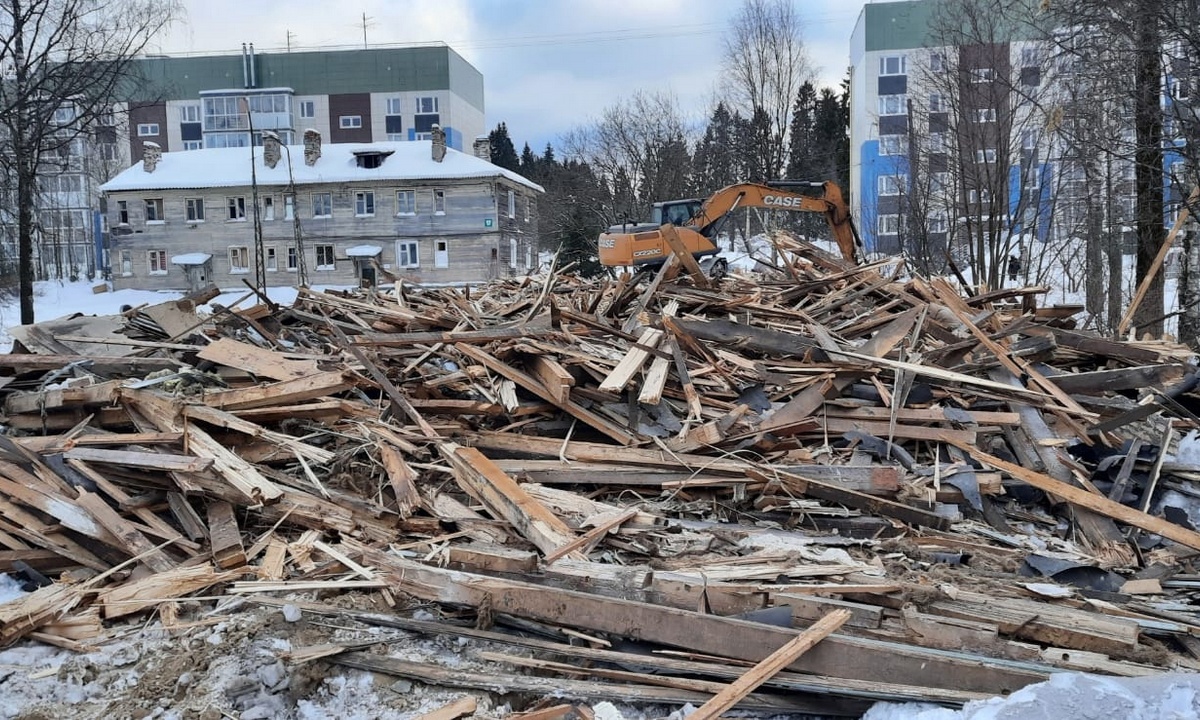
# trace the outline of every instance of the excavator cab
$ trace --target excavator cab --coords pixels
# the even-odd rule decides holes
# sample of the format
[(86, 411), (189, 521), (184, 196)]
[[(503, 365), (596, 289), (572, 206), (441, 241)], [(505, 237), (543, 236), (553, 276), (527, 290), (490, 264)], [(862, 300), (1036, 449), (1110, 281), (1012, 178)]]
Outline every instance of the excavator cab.
[(651, 221), (656, 227), (667, 223), (677, 226), (685, 226), (698, 213), (703, 204), (704, 200), (699, 198), (685, 199), (660, 202), (653, 204)]

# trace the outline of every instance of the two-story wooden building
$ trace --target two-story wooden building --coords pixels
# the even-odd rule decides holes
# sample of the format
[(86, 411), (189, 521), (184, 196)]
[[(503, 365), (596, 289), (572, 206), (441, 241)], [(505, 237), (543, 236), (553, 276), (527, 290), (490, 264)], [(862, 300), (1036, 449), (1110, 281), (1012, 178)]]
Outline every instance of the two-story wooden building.
[(446, 147), (444, 134), (436, 127), (431, 141), (324, 144), (316, 131), (306, 131), (303, 145), (285, 146), (268, 132), (261, 147), (224, 148), (165, 153), (149, 142), (141, 161), (104, 184), (108, 226), (108, 261), (114, 288), (189, 289), (211, 283), (230, 288), (254, 280), (256, 264), (256, 226), (261, 228), (263, 264), (268, 285), (354, 285), (374, 282), (390, 276), (425, 284), (465, 284), (531, 271), (537, 262), (537, 197), (542, 188), (517, 174), (489, 163), (486, 139), (480, 138), (472, 155)]

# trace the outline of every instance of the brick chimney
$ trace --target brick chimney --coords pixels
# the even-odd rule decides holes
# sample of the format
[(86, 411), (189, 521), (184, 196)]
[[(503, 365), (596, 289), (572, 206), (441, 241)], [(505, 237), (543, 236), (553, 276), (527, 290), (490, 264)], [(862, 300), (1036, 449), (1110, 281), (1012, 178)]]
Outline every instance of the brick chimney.
[(476, 137), (473, 146), (473, 152), (474, 156), (488, 162), (491, 162), (491, 152), (490, 141), (487, 135)]
[(313, 166), (321, 155), (321, 136), (319, 132), (312, 128), (305, 130), (303, 138), (305, 162), (306, 166)]
[(158, 164), (162, 157), (162, 152), (161, 147), (158, 143), (150, 141), (143, 141), (143, 171), (150, 173), (154, 172)]
[(264, 131), (262, 135), (263, 139), (263, 161), (266, 166), (273, 169), (281, 159), (281, 145), (279, 137), (276, 133), (269, 131)]
[(434, 124), (431, 129), (432, 153), (432, 159), (438, 163), (442, 162), (446, 152), (446, 136), (444, 131), (438, 124)]

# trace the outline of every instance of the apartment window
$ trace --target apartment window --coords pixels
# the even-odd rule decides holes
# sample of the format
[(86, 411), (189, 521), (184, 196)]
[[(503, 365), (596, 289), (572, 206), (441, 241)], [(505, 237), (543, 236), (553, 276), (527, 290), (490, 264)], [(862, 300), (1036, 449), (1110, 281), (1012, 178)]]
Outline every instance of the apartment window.
[(946, 112), (946, 104), (944, 96), (940, 93), (935, 92), (929, 94), (929, 112), (934, 113), (939, 113)]
[(904, 154), (903, 145), (903, 136), (899, 135), (881, 135), (879, 143), (880, 151), (880, 155), (899, 155)]
[(139, 137), (155, 136), (159, 136), (159, 124), (155, 123), (141, 123), (137, 125), (137, 133)]
[(386, 115), (400, 115), (402, 108), (401, 97), (391, 97), (386, 99)]
[(188, 151), (199, 150), (203, 148), (203, 140), (186, 140), (182, 142), (183, 150)]
[(278, 267), (277, 258), (277, 252), (275, 246), (269, 246), (265, 248), (266, 255), (265, 258), (265, 270), (271, 272), (277, 271)]
[(396, 246), (397, 250), (397, 264), (401, 267), (419, 267), (418, 241), (399, 241)]
[(202, 222), (205, 220), (204, 209), (204, 202), (202, 198), (188, 198), (185, 200), (187, 220), (190, 222)]
[(948, 153), (948, 142), (946, 133), (931, 133), (929, 136), (929, 151), (932, 153)]
[(73, 122), (76, 118), (76, 114), (73, 105), (67, 104), (55, 110), (53, 118), (54, 123), (58, 125), (67, 125)]
[(907, 95), (882, 95), (878, 97), (879, 115), (883, 116), (894, 115), (902, 115), (906, 113), (907, 109)]
[(983, 165), (984, 163), (991, 164), (995, 163), (997, 159), (996, 149), (992, 148), (976, 150), (976, 162)]
[(179, 107), (179, 115), (181, 123), (200, 123), (200, 106), (192, 104), (194, 105), (183, 105)]
[(1179, 100), (1187, 100), (1189, 97), (1189, 85), (1185, 79), (1176, 77), (1172, 81), (1172, 93), (1173, 97)]
[(263, 220), (267, 221), (271, 221), (275, 220), (275, 208), (273, 196), (267, 195), (262, 198), (263, 208)]
[(119, 200), (116, 202), (117, 208), (118, 224), (129, 224), (129, 219), (128, 202), (125, 200)]
[(1040, 187), (1040, 167), (1035, 164), (1031, 164), (1025, 168), (1023, 175), (1023, 185), (1025, 189), (1035, 190)]
[(516, 202), (515, 193), (513, 190), (509, 190), (507, 194), (508, 208), (508, 217), (516, 219)]
[(245, 199), (243, 195), (238, 197), (227, 197), (227, 221), (245, 221), (246, 217)]
[(228, 250), (230, 273), (235, 274), (247, 273), (249, 270), (249, 255), (247, 246), (231, 246)]
[(298, 113), (300, 118), (307, 119), (315, 118), (315, 101), (310, 100), (298, 101)]
[(944, 72), (947, 66), (945, 53), (938, 51), (930, 53), (929, 64), (931, 72), (938, 73)]
[(436, 214), (445, 215), (445, 191), (441, 189), (434, 189), (432, 192), (434, 213)]
[(1021, 146), (1023, 150), (1032, 150), (1036, 149), (1038, 141), (1038, 134), (1036, 130), (1023, 130), (1021, 134)]
[(361, 115), (344, 115), (339, 117), (339, 124), (341, 129), (356, 129), (362, 127), (362, 119)]
[(995, 122), (997, 117), (996, 110), (995, 108), (979, 108), (974, 111), (974, 121), (978, 123), (984, 123)]
[(316, 256), (316, 270), (333, 270), (335, 266), (334, 255), (334, 246), (330, 244), (320, 244), (315, 246)]
[(284, 196), (284, 219), (290, 221), (295, 219), (295, 195), (288, 194)]
[(439, 113), (439, 107), (438, 98), (434, 96), (429, 96), (425, 97), (420, 97), (416, 98), (415, 107), (415, 113), (420, 114)]
[(294, 247), (287, 247), (286, 267), (287, 271), (292, 272), (297, 271), (298, 265), (298, 260), (297, 249)]
[(970, 71), (971, 82), (978, 83), (992, 82), (994, 79), (994, 68), (975, 68)]
[(906, 176), (897, 174), (879, 175), (877, 184), (879, 196), (896, 196), (900, 195), (906, 183)]
[(163, 222), (165, 219), (163, 204), (163, 200), (159, 197), (154, 199), (144, 199), (145, 215), (145, 220), (149, 223), (153, 222), (158, 223)]
[(879, 73), (881, 76), (906, 75), (906, 56), (902, 55), (894, 55), (892, 56), (884, 56), (880, 58), (880, 69)]
[(880, 215), (878, 219), (877, 228), (879, 235), (894, 235), (900, 233), (902, 224), (900, 215), (894, 214)]
[(355, 193), (355, 208), (356, 216), (361, 217), (370, 217), (375, 215), (375, 200), (373, 191), (360, 191)]
[(168, 273), (166, 250), (152, 250), (147, 253), (147, 263), (149, 275), (164, 275)]
[(415, 190), (400, 190), (396, 192), (397, 208), (397, 215), (415, 215), (416, 211), (415, 194)]
[(133, 274), (132, 259), (132, 251), (128, 250), (120, 250), (120, 268), (122, 276), (130, 276)]
[(946, 215), (943, 213), (939, 213), (933, 215), (928, 218), (928, 229), (930, 233), (945, 233), (948, 229), (948, 224)]
[(939, 194), (947, 192), (951, 185), (951, 176), (949, 172), (936, 172), (931, 174), (930, 179), (930, 192)]
[(991, 202), (992, 198), (991, 190), (987, 188), (981, 189), (970, 189), (968, 192), (968, 202), (973, 203), (980, 203), (987, 204)]
[(1035, 67), (1039, 65), (1041, 60), (1039, 49), (1035, 47), (1024, 47), (1021, 51), (1021, 63), (1022, 67)]
[(331, 193), (315, 193), (311, 195), (312, 205), (312, 216), (315, 218), (324, 218), (331, 217), (332, 213), (332, 198)]

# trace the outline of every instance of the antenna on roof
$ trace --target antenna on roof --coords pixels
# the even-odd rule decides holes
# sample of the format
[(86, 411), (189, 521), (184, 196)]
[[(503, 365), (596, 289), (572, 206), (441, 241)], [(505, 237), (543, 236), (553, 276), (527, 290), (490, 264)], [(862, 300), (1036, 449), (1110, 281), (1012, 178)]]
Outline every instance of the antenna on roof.
[(364, 49), (367, 49), (368, 44), (367, 41), (367, 31), (368, 27), (373, 27), (374, 22), (368, 22), (373, 20), (373, 18), (369, 18), (363, 11), (362, 16), (362, 25), (363, 33)]

